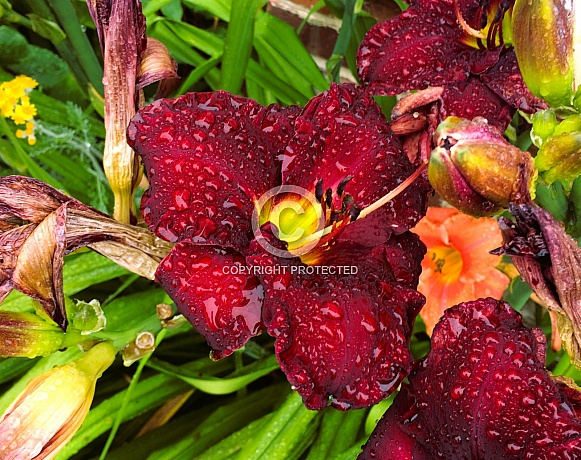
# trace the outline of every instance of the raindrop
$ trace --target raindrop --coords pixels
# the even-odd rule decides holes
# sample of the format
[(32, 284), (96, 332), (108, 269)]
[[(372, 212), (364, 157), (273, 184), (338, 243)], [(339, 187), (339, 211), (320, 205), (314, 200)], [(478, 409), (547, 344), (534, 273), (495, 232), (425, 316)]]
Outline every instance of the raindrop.
[(465, 387), (461, 385), (457, 385), (452, 388), (451, 393), (450, 393), (452, 398), (457, 400), (461, 398), (463, 396), (465, 389)]
[(189, 208), (191, 200), (191, 195), (189, 190), (185, 189), (178, 189), (173, 193), (174, 203), (177, 211), (183, 211)]

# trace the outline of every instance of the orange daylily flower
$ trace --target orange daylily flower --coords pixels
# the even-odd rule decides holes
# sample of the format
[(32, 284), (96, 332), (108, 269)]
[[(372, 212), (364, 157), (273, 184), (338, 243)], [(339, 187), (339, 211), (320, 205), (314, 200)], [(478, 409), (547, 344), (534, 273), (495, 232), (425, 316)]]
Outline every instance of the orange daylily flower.
[(495, 267), (499, 265), (501, 258), (488, 252), (502, 245), (502, 237), (495, 218), (473, 218), (453, 208), (432, 208), (428, 209), (427, 214), (412, 231), (418, 235), (427, 247), (427, 252), (422, 262), (422, 269), (418, 289), (428, 299), (420, 314), (426, 325), (429, 336), (446, 309), (462, 302), (487, 297), (500, 298), (511, 280)]

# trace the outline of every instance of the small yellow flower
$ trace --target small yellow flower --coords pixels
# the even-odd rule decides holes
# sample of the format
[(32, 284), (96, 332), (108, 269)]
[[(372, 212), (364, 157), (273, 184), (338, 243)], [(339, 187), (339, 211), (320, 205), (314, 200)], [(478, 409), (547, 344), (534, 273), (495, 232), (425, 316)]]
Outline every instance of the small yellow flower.
[(39, 85), (36, 80), (24, 75), (19, 75), (12, 80), (0, 84), (0, 115), (6, 118), (12, 119), (16, 125), (20, 125), (25, 124), (26, 129), (16, 129), (16, 136), (21, 139), (26, 138), (29, 145), (33, 145), (37, 142), (34, 133), (34, 121), (32, 121), (37, 112), (35, 105), (31, 103), (28, 95), (32, 89)]
[(0, 112), (2, 116), (6, 118), (10, 118), (13, 115), (14, 107), (18, 103), (18, 99), (11, 96), (0, 88)]
[(90, 408), (95, 390), (96, 381), (113, 362), (116, 352), (111, 344), (103, 342), (94, 346), (80, 359), (62, 366), (56, 367), (31, 380), (15, 401), (0, 418), (0, 458), (4, 460), (30, 459), (39, 460), (53, 459), (81, 426)]
[(34, 134), (34, 131), (35, 125), (34, 121), (27, 121), (25, 127), (26, 125), (26, 130), (18, 129), (17, 129), (15, 134), (16, 136), (17, 137), (22, 139), (25, 138), (27, 139), (29, 145), (35, 145), (36, 143), (36, 138)]
[(12, 97), (17, 99), (21, 98), (30, 92), (34, 88), (39, 85), (36, 80), (24, 75), (19, 75), (12, 80), (7, 82), (5, 82), (0, 85), (0, 90), (2, 90), (8, 95)]
[(12, 118), (15, 124), (24, 124), (35, 116), (37, 112), (36, 107), (28, 101), (21, 101), (21, 104), (17, 104), (14, 109), (14, 112), (11, 118)]

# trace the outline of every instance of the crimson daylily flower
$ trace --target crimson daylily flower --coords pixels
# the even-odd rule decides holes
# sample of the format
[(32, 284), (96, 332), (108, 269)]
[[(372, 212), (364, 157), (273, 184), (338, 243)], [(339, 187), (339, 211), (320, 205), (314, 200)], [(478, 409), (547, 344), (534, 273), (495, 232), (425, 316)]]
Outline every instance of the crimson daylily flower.
[[(424, 247), (416, 236), (407, 231), (425, 214), (428, 185), (422, 176), (390, 202), (361, 221), (350, 222), (415, 172), (372, 98), (352, 85), (336, 86), (312, 99), (305, 108), (269, 106), (263, 107), (251, 100), (224, 92), (191, 93), (174, 100), (162, 100), (140, 110), (130, 125), (128, 136), (136, 152), (142, 156), (151, 184), (142, 201), (142, 213), (149, 228), (160, 237), (177, 244), (158, 269), (157, 278), (195, 329), (209, 341), (214, 358), (224, 358), (266, 328), (276, 338), (275, 349), (282, 369), (310, 409), (324, 408), (331, 398), (333, 406), (341, 408), (369, 406), (387, 396), (408, 373), (412, 361), (408, 346), (415, 316), (425, 300), (416, 290)], [(300, 260), (283, 258), (266, 251), (254, 237), (250, 218), (262, 194), (283, 184), (301, 187), (316, 196), (331, 233), (322, 239), (319, 246)], [(287, 245), (273, 236), (279, 231), (268, 218), (262, 224), (262, 236), (274, 247), (285, 249)], [(309, 267), (336, 267), (349, 265), (348, 273), (305, 270)]]
[[(461, 16), (460, 11), (464, 14), (480, 12), (480, 18), (487, 16), (478, 0), (466, 0), (457, 5), (457, 0), (412, 0), (409, 7), (398, 17), (375, 25), (368, 33), (360, 46), (358, 54), (358, 73), (361, 82), (369, 87), (373, 93), (387, 95), (399, 94), (406, 91), (434, 87), (443, 87), (443, 91), (434, 95), (440, 101), (439, 112), (440, 121), (451, 115), (471, 119), (476, 116), (485, 117), (493, 125), (504, 131), (510, 122), (516, 108), (528, 113), (547, 107), (545, 103), (531, 94), (523, 81), (513, 49), (498, 45), (495, 36), (489, 38), (488, 49), (467, 33), (468, 25)], [(459, 16), (464, 24), (463, 28), (460, 23)]]
[(521, 324), (521, 316), (506, 303), (489, 298), (460, 304), (446, 311), (444, 317), (434, 330), (431, 351), (427, 357), (416, 363), (414, 370), (393, 403), (372, 434), (359, 459), (410, 460), (425, 460), (439, 458), (450, 460), (473, 459), (502, 459), (569, 460), (581, 458), (581, 392), (567, 385), (565, 381), (551, 376), (545, 368), (545, 335), (538, 329), (529, 330)]

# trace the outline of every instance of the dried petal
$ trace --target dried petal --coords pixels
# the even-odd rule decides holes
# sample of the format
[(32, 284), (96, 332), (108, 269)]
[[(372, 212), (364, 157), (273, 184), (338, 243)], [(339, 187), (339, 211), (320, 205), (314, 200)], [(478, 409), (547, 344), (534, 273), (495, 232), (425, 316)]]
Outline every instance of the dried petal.
[(266, 108), (251, 100), (220, 91), (213, 93), (190, 93), (174, 100), (160, 100), (142, 109), (132, 122), (128, 132), (130, 143), (142, 158), (149, 175), (150, 187), (142, 199), (141, 210), (148, 227), (161, 238), (172, 242), (190, 239), (196, 242), (209, 242), (228, 245), (241, 249), (247, 246), (252, 236), (250, 221), (255, 202), (264, 193), (281, 182), (277, 174), (276, 156), (281, 154), (292, 133), (291, 123), (298, 108), (294, 107), (282, 109), (276, 106)]
[[(64, 255), (82, 246), (88, 246), (138, 274), (152, 279), (159, 263), (170, 251), (171, 245), (157, 238), (145, 229), (122, 224), (37, 180), (18, 176), (0, 177), (0, 227), (10, 229), (0, 234), (0, 302), (14, 288), (38, 300), (48, 315), (64, 330), (67, 324), (62, 289), (62, 267)], [(25, 224), (30, 219), (33, 223)]]
[(34, 229), (20, 248), (18, 256), (18, 261), (12, 275), (12, 281), (15, 288), (38, 301), (49, 316), (64, 331), (68, 325), (62, 287), (62, 267), (66, 246), (65, 235), (66, 207), (62, 206), (50, 214)]
[[(448, 310), (434, 331), (431, 353), (419, 363), (409, 378), (410, 384), (394, 401), (395, 415), (388, 415), (380, 422), (371, 438), (377, 459), (394, 459), (388, 454), (390, 447), (383, 444), (383, 440), (399, 439), (407, 449), (401, 458), (425, 459), (440, 458), (459, 460), (467, 458), (572, 459), (581, 456), (581, 424), (576, 407), (581, 393), (572, 389), (563, 391), (563, 383), (554, 381), (544, 366), (545, 337), (540, 330), (529, 330), (522, 325), (521, 318), (508, 304), (489, 298), (461, 304)], [(417, 442), (410, 453), (410, 439), (403, 437), (402, 431)], [(399, 425), (394, 419), (399, 417)]]
[(212, 348), (213, 359), (219, 359), (227, 356), (245, 344), (249, 338), (260, 333), (262, 329), (261, 311), (264, 292), (257, 278), (250, 274), (243, 257), (238, 253), (229, 249), (223, 249), (213, 246), (203, 246), (184, 242), (178, 243), (165, 260), (161, 263), (157, 272), (157, 279), (175, 302), (180, 311), (194, 327), (208, 342)]
[(574, 239), (567, 234), (560, 223), (556, 221), (549, 213), (533, 204), (510, 205), (509, 211), (515, 219), (514, 223), (505, 217), (498, 220), (503, 234), (504, 242), (502, 247), (494, 253), (511, 255), (511, 259), (523, 278), (532, 288), (546, 306), (557, 313), (559, 332), (574, 364), (581, 367), (581, 250)]
[(143, 54), (140, 64), (139, 72), (136, 85), (139, 90), (155, 82), (165, 79), (179, 79), (177, 72), (177, 64), (170, 55), (165, 45), (159, 41), (151, 37), (147, 37), (147, 46)]

